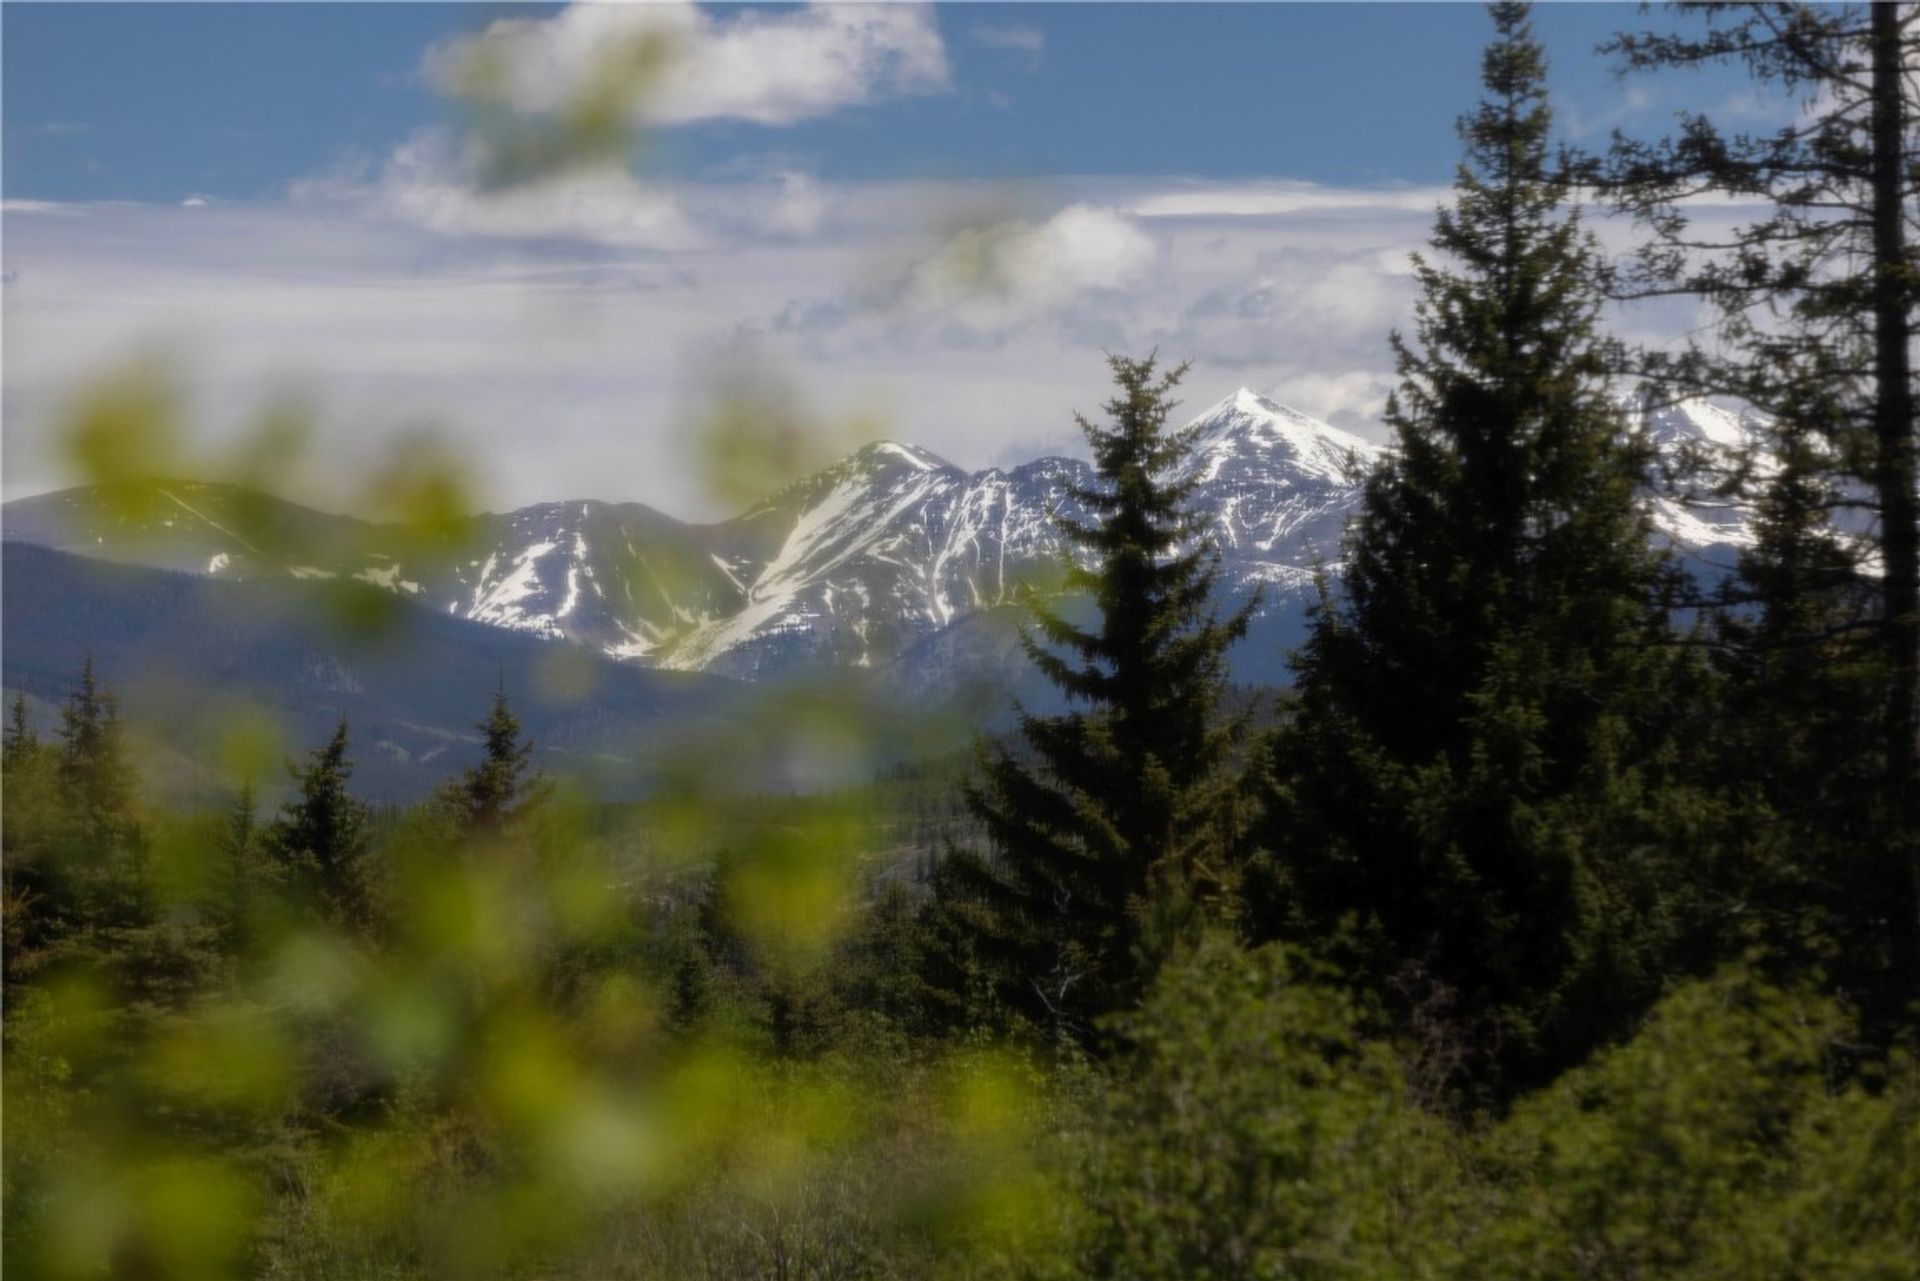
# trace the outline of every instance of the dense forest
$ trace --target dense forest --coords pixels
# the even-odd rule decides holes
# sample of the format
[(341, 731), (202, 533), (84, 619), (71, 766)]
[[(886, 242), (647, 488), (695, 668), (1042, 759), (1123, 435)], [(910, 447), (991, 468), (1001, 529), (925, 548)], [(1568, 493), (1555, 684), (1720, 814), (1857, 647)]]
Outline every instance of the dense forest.
[[(1452, 201), (1437, 214), (1386, 420), (1395, 446), (1373, 472), (1283, 691), (1231, 689), (1225, 660), (1260, 603), (1221, 612), (1212, 549), (1174, 477), (1193, 440), (1169, 423), (1185, 368), (1154, 355), (1112, 357), (1109, 399), (1080, 423), (1099, 481), (1079, 491), (1063, 594), (1029, 593), (1026, 655), (1066, 701), (961, 760), (897, 767), (864, 790), (746, 795), (691, 747), (637, 803), (611, 805), (540, 771), (505, 681), (471, 692), (479, 740), (468, 768), (422, 805), (378, 809), (355, 795), (350, 723), (271, 774), (238, 752), (225, 808), (182, 811), (142, 799), (134, 742), (85, 653), (54, 731), (16, 698), (4, 741), (5, 1264), (22, 1277), (311, 1277), (1920, 1278), (1920, 454), (1912, 361), (1920, 302), (1920, 11), (1896, 5), (1698, 5), (1685, 32), (1622, 35), (1611, 51), (1629, 73), (1727, 61), (1807, 105), (1778, 133), (1727, 135), (1695, 115), (1676, 136), (1575, 155), (1554, 145), (1545, 60), (1524, 4), (1497, 3)], [(1680, 480), (1753, 498), (1761, 533), (1724, 578), (1702, 581), (1648, 535), (1649, 449), (1621, 407), (1625, 386), (1651, 397), (1730, 397), (1767, 413), (1766, 456)], [(1674, 295), (1704, 303), (1716, 323), (1684, 349), (1636, 350), (1606, 332), (1614, 306)], [(845, 740), (859, 724), (768, 703), (766, 733)], [(1602, 205), (1639, 230), (1631, 252), (1603, 254), (1579, 203)], [(1757, 213), (1731, 230), (1696, 220), (1721, 197)]]

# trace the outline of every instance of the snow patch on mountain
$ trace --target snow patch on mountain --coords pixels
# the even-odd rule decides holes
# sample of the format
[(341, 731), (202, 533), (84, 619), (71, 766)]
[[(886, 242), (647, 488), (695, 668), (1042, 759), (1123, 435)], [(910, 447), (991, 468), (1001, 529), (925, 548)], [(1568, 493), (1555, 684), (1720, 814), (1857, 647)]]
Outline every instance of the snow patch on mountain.
[(1714, 547), (1742, 549), (1753, 545), (1756, 535), (1749, 494), (1774, 471), (1766, 449), (1767, 419), (1753, 410), (1736, 411), (1699, 398), (1672, 404), (1627, 400), (1628, 413), (1636, 417), (1654, 454), (1654, 474), (1649, 481), (1650, 514), (1661, 539), (1685, 553), (1699, 553)]
[(541, 540), (514, 556), (510, 567), (498, 577), (494, 576), (500, 560), (498, 553), (490, 554), (474, 589), (473, 604), (466, 614), (468, 619), (510, 629), (552, 634), (559, 632), (552, 615), (527, 608), (529, 602), (538, 598), (544, 589), (538, 563), (557, 549), (558, 543)]
[(388, 590), (413, 595), (419, 594), (422, 589), (418, 582), (401, 577), (401, 567), (396, 563), (389, 562), (383, 565), (364, 567), (353, 576), (357, 579)]

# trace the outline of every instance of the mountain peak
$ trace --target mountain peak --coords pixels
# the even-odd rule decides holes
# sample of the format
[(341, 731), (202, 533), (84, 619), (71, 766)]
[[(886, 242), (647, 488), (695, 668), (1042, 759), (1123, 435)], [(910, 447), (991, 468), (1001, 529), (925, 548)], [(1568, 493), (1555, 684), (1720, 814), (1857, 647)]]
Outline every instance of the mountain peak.
[(1344, 477), (1350, 455), (1368, 462), (1382, 453), (1382, 447), (1282, 404), (1243, 386), (1214, 404), (1188, 425), (1198, 429), (1194, 445), (1195, 466), (1206, 480), (1218, 476), (1231, 459), (1285, 462), (1291, 470), (1330, 480)]
[(888, 440), (881, 440), (866, 444), (857, 450), (849, 460), (865, 468), (905, 466), (918, 471), (939, 471), (952, 469), (953, 465), (945, 459), (924, 447)]
[(1242, 413), (1256, 415), (1311, 421), (1307, 416), (1262, 394), (1243, 386), (1219, 403), (1216, 410), (1229, 406)]
[(1764, 421), (1752, 410), (1734, 411), (1704, 398), (1692, 398), (1666, 404), (1642, 400), (1637, 404), (1630, 398), (1628, 402), (1630, 412), (1636, 408), (1642, 413), (1649, 433), (1658, 445), (1692, 442), (1728, 450), (1744, 449), (1754, 443)]

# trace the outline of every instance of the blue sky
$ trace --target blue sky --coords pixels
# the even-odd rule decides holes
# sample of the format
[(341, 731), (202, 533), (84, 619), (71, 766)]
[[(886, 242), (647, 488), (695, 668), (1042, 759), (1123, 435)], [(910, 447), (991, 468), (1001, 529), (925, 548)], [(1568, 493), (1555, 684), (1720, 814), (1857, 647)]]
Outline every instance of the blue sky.
[[(1192, 360), (1195, 403), (1250, 386), (1350, 429), (1372, 434), (1393, 376), (1386, 335), (1411, 319), (1409, 252), (1422, 244), (1457, 160), (1452, 120), (1473, 105), (1488, 22), (1479, 6), (1449, 4), (698, 6), (683, 1), (639, 6), (4, 4), (5, 491), (10, 497), (63, 483), (56, 432), (76, 391), (118, 364), (161, 354), (189, 394), (192, 424), (214, 454), (290, 391), (315, 406), (335, 467), (372, 467), (393, 441), (431, 422), (470, 458), (499, 505), (579, 497), (645, 500), (681, 515), (719, 514), (726, 500), (701, 491), (687, 429), (732, 384), (777, 384), (834, 443), (890, 434), (981, 467), (1077, 447), (1071, 412), (1099, 402), (1105, 351), (1156, 348)], [(537, 123), (591, 82), (607, 51), (647, 33), (668, 37), (675, 56), (631, 121), (646, 145), (632, 155), (503, 192), (478, 183), (482, 143), (454, 90), (476, 57), (494, 60), (508, 117)], [(1731, 74), (1621, 83), (1593, 48), (1618, 27), (1644, 21), (1631, 5), (1545, 5), (1538, 13), (1564, 137), (1598, 145), (1612, 126), (1658, 131), (1683, 104), (1755, 121), (1779, 118)], [(1692, 318), (1672, 312), (1621, 319), (1627, 336), (1669, 332)]]
[[(936, 19), (952, 64), (952, 91), (904, 98), (779, 128), (729, 121), (700, 123), (661, 140), (654, 162), (690, 176), (726, 171), (744, 154), (775, 149), (828, 178), (969, 177), (1093, 174), (1275, 175), (1329, 183), (1446, 181), (1452, 161), (1450, 122), (1472, 95), (1486, 24), (1479, 7), (1465, 4), (1304, 4), (952, 5)], [(5, 7), (5, 190), (12, 198), (174, 200), (196, 193), (243, 200), (271, 196), (303, 176), (386, 150), (448, 110), (417, 72), (425, 46), (533, 7), (447, 4), (19, 4)], [(1556, 85), (1581, 120), (1604, 117), (1624, 92), (1592, 48), (1636, 15), (1627, 4), (1550, 6), (1536, 20), (1555, 57)]]

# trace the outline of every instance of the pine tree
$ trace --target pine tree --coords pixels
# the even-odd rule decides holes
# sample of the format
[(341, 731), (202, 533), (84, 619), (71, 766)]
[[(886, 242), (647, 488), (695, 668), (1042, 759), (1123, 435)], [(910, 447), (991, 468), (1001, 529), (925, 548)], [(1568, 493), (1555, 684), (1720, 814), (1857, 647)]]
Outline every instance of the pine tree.
[(538, 779), (527, 776), (534, 745), (522, 737), (522, 725), (507, 701), (503, 680), (497, 685), (489, 717), (476, 725), (484, 737), (484, 758), (451, 783), (443, 796), (464, 831), (497, 829), (521, 813), (539, 794)]
[(984, 830), (988, 852), (952, 851), (937, 870), (935, 935), (950, 985), (973, 972), (1013, 1009), (1056, 1032), (1086, 1039), (1097, 1016), (1132, 1004), (1166, 953), (1208, 917), (1228, 913), (1236, 893), (1238, 780), (1232, 771), (1239, 726), (1219, 715), (1225, 651), (1244, 632), (1252, 605), (1222, 621), (1209, 612), (1218, 556), (1185, 506), (1193, 481), (1178, 479), (1192, 437), (1166, 425), (1183, 367), (1159, 373), (1154, 359), (1109, 358), (1119, 390), (1106, 405), (1110, 426), (1077, 419), (1092, 449), (1098, 484), (1073, 491), (1088, 519), (1056, 518), (1067, 539), (1089, 562), (1071, 567), (1067, 588), (1091, 598), (1100, 619), (1090, 627), (1073, 622), (1063, 608), (1029, 598), (1034, 631), (1023, 636), (1028, 655), (1072, 709), (1060, 715), (1019, 714), (1023, 750), (982, 750), (979, 772), (965, 792), (968, 808)]
[(1339, 584), (1325, 583), (1307, 644), (1294, 658), (1297, 704), (1270, 744), (1273, 777), (1264, 842), (1273, 860), (1258, 890), (1263, 932), (1294, 937), (1340, 957), (1357, 981), (1412, 1017), (1438, 1022), (1481, 1089), (1514, 1089), (1576, 1058), (1655, 996), (1679, 911), (1655, 912), (1653, 898), (1686, 894), (1661, 857), (1689, 805), (1666, 787), (1690, 665), (1669, 645), (1664, 562), (1651, 550), (1637, 490), (1648, 461), (1607, 387), (1608, 345), (1596, 332), (1603, 265), (1549, 163), (1545, 66), (1524, 3), (1489, 7), (1498, 35), (1484, 55), (1485, 100), (1459, 124), (1466, 155), (1456, 180), (1457, 202), (1437, 215), (1432, 258), (1414, 260), (1422, 293), (1415, 344), (1394, 336), (1400, 382), (1386, 413), (1399, 446), (1368, 480)]
[[(1913, 353), (1920, 333), (1920, 249), (1911, 230), (1920, 217), (1920, 8), (1907, 3), (1684, 5), (1702, 24), (1698, 29), (1624, 35), (1613, 45), (1630, 71), (1729, 65), (1743, 68), (1794, 117), (1775, 131), (1727, 132), (1702, 113), (1685, 116), (1677, 136), (1650, 143), (1617, 137), (1607, 159), (1590, 163), (1586, 174), (1653, 234), (1622, 281), (1625, 296), (1695, 294), (1718, 310), (1715, 348), (1654, 355), (1650, 372), (1684, 389), (1735, 394), (1776, 414), (1775, 451), (1793, 460), (1775, 483), (1805, 486), (1814, 470), (1823, 508), (1807, 517), (1853, 549), (1851, 570), (1835, 565), (1830, 549), (1815, 554), (1833, 573), (1805, 574), (1805, 564), (1762, 560), (1809, 549), (1805, 541), (1775, 540), (1748, 558), (1746, 605), (1783, 616), (1743, 635), (1764, 648), (1822, 613), (1824, 638), (1808, 645), (1840, 658), (1837, 666), (1805, 665), (1816, 690), (1834, 676), (1833, 699), (1845, 704), (1866, 662), (1878, 667), (1871, 733), (1856, 735), (1823, 759), (1793, 762), (1797, 734), (1770, 770), (1783, 776), (1810, 767), (1787, 791), (1850, 789), (1855, 813), (1871, 813), (1877, 826), (1853, 860), (1859, 880), (1837, 888), (1849, 911), (1864, 910), (1876, 938), (1850, 967), (1879, 973), (1890, 1007), (1920, 996), (1920, 419), (1916, 417)], [(1762, 211), (1730, 229), (1717, 217), (1702, 225), (1698, 195), (1718, 192)], [(1779, 650), (1741, 658), (1745, 670), (1768, 682), (1778, 670)], [(1871, 612), (1850, 618), (1861, 583), (1872, 586)], [(1743, 694), (1754, 707), (1787, 688), (1772, 684)], [(1776, 792), (1769, 802), (1792, 810), (1797, 798)], [(1800, 500), (1782, 492), (1775, 508)]]
[(327, 744), (310, 752), (310, 761), (303, 769), (289, 762), (288, 769), (297, 786), (297, 795), (289, 799), (266, 835), (265, 846), (272, 861), (332, 920), (350, 929), (369, 930), (374, 922), (374, 900), (369, 854), (371, 840), (369, 807), (351, 795), (347, 785), (353, 769), (347, 757), (348, 723), (343, 717)]

